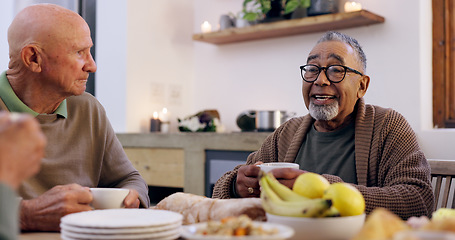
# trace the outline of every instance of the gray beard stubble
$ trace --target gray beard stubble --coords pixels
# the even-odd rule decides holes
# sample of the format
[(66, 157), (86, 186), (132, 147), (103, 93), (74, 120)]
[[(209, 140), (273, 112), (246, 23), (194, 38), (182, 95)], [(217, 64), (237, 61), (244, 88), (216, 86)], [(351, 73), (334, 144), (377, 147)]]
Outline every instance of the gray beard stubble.
[(326, 105), (315, 105), (311, 100), (309, 107), (309, 112), (310, 114), (315, 120), (328, 121), (332, 119), (338, 115), (339, 107), (338, 102), (336, 101), (330, 104)]

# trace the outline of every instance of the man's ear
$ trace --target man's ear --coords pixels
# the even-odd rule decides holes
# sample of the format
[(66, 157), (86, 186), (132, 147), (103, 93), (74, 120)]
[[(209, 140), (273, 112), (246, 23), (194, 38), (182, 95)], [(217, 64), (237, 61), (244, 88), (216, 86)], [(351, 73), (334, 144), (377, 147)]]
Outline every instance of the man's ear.
[(41, 54), (36, 46), (31, 45), (27, 45), (22, 49), (21, 53), (21, 57), (23, 62), (25, 66), (33, 72), (41, 72), (41, 67), (42, 61)]
[(369, 76), (365, 75), (360, 79), (359, 86), (359, 88), (357, 92), (357, 97), (360, 98), (364, 96), (365, 95), (369, 85), (370, 80)]

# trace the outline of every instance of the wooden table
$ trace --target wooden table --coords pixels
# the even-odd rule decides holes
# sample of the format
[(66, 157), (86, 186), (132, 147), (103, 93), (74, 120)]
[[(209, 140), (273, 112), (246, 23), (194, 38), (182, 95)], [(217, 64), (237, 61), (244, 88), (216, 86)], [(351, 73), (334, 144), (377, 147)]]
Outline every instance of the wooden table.
[(47, 232), (32, 232), (28, 233), (21, 233), (19, 236), (18, 240), (61, 240), (60, 233), (54, 233), (56, 232), (51, 233)]
[[(39, 232), (32, 232), (28, 233), (21, 233), (18, 238), (18, 240), (62, 240), (60, 236), (60, 233)], [(181, 236), (178, 240), (182, 240)]]

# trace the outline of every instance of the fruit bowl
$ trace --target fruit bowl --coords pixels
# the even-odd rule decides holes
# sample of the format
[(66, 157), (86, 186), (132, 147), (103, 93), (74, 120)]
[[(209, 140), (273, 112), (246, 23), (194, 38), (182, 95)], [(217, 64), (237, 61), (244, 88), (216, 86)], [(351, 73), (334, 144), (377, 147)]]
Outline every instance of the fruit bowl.
[(267, 222), (281, 224), (289, 226), (293, 228), (295, 232), (294, 237), (289, 240), (301, 240), (305, 239), (312, 240), (346, 240), (350, 239), (358, 233), (364, 224), (365, 218), (365, 214), (355, 216), (341, 217), (315, 218), (297, 217), (277, 216), (266, 212)]

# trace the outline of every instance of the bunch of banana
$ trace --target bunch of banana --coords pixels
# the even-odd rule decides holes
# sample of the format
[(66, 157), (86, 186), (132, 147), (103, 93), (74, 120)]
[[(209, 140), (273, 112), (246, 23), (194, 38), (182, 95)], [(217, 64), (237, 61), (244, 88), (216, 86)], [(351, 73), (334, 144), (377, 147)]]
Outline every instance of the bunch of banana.
[(262, 204), (266, 212), (276, 215), (298, 217), (321, 217), (330, 216), (334, 214), (336, 215), (336, 209), (331, 208), (332, 203), (331, 200), (326, 200), (321, 198), (315, 199), (311, 199), (300, 195), (281, 183), (270, 173), (262, 173), (260, 177), (261, 194)]
[(455, 209), (444, 208), (440, 208), (438, 209), (432, 213), (432, 220), (437, 220), (447, 218), (455, 218)]

